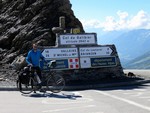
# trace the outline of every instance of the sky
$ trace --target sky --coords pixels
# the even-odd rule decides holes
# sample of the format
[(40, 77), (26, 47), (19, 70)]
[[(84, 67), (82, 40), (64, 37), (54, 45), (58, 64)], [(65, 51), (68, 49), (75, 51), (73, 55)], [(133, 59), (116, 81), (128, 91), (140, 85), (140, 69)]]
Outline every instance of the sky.
[(70, 1), (72, 5), (72, 10), (74, 11), (74, 15), (80, 20), (83, 26), (85, 31), (91, 31), (91, 32), (95, 30), (98, 31), (98, 30), (107, 31), (116, 31), (123, 30), (142, 29), (150, 29), (150, 0), (70, 0)]

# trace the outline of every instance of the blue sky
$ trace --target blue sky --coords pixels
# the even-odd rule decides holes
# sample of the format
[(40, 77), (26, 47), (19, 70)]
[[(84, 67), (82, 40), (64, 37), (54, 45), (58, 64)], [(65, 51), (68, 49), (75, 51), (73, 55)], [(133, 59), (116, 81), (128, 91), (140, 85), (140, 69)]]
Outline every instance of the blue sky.
[(90, 31), (99, 30), (108, 31), (132, 29), (142, 29), (140, 28), (150, 29), (150, 10), (149, 3), (150, 5), (150, 0), (70, 0), (71, 4), (72, 4), (72, 8), (76, 17), (81, 21), (85, 31)]

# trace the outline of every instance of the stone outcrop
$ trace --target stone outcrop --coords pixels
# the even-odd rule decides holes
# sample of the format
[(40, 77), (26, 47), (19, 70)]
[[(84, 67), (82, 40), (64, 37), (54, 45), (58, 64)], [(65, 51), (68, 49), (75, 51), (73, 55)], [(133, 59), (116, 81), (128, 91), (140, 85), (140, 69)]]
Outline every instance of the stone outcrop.
[(72, 6), (69, 0), (6, 0), (4, 1), (0, 0), (0, 52), (0, 59), (1, 63), (11, 63), (17, 56), (22, 55), (26, 55), (27, 52), (31, 47), (32, 42), (37, 42), (42, 46), (54, 46), (55, 44), (55, 39), (56, 37), (52, 30), (53, 27), (59, 26), (59, 17), (63, 15), (66, 19), (66, 29), (75, 28), (80, 28), (81, 32), (84, 32), (81, 22), (75, 17), (71, 7)]

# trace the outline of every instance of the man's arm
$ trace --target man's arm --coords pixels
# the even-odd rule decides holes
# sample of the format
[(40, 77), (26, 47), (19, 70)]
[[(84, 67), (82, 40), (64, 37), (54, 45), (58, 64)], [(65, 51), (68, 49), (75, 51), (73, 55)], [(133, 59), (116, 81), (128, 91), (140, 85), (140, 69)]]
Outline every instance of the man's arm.
[(45, 60), (45, 58), (42, 54), (41, 52), (40, 57), (44, 62), (48, 62)]
[(27, 65), (32, 65), (31, 60), (31, 52), (29, 50), (27, 57), (26, 58), (26, 62), (29, 64)]

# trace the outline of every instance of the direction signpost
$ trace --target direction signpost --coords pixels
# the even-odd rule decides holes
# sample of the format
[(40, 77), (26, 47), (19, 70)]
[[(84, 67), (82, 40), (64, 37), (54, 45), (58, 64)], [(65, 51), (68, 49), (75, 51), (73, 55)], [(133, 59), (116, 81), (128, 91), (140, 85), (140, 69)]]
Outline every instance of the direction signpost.
[[(44, 51), (42, 53), (45, 58), (49, 61), (53, 59), (57, 60), (56, 61), (56, 68), (54, 69), (59, 69), (63, 70), (70, 69), (76, 69), (83, 68), (81, 69), (88, 68), (106, 67), (109, 67), (116, 66), (116, 57), (110, 55), (114, 52), (113, 51), (109, 46), (95, 46), (93, 47), (84, 47), (66, 48), (52, 48), (44, 49)], [(47, 70), (46, 66), (43, 66), (45, 70), (46, 68)]]
[[(96, 33), (86, 33), (84, 34), (63, 34), (57, 35), (60, 37), (56, 38), (59, 40), (58, 47), (45, 48), (42, 53), (46, 60), (50, 61), (51, 60), (55, 59), (56, 61), (56, 65), (55, 69), (59, 69), (63, 70), (70, 69), (79, 69), (89, 68), (108, 67), (112, 67), (117, 65), (116, 60), (116, 56), (113, 56), (113, 49), (109, 46), (108, 45), (104, 46), (97, 45)], [(75, 47), (64, 47), (61, 45), (75, 45)], [(43, 66), (46, 70), (46, 65), (45, 67), (43, 63)], [(76, 45), (80, 45), (81, 46), (76, 46)]]
[[(54, 69), (58, 70), (65, 76), (67, 76), (67, 79), (72, 80), (83, 80), (90, 79), (91, 81), (91, 77), (96, 80), (104, 77), (110, 75), (120, 76), (123, 75), (123, 70), (121, 66), (120, 61), (115, 45), (98, 45), (97, 42), (97, 34), (95, 33), (82, 33), (79, 28), (72, 28), (70, 33), (67, 32), (71, 30), (64, 27), (65, 23), (63, 22), (59, 27), (55, 27), (51, 30), (56, 34), (56, 45), (53, 47), (45, 47), (42, 53), (45, 58), (47, 61), (56, 60), (56, 66)], [(42, 67), (47, 70), (47, 66), (43, 63), (41, 62)]]
[[(116, 66), (116, 60), (109, 60), (113, 58), (114, 59), (115, 57), (113, 56), (112, 58), (111, 55), (113, 51), (109, 46), (96, 46), (94, 47), (80, 47), (79, 50), (80, 56), (81, 68), (90, 68), (105, 67), (109, 67)], [(94, 59), (96, 60), (93, 60)], [(100, 62), (97, 62), (98, 61)]]
[[(74, 59), (74, 58), (78, 59), (78, 49), (76, 48), (47, 48), (49, 49), (44, 49), (44, 52), (43, 50), (42, 54), (45, 58), (48, 62), (49, 61), (53, 59), (57, 60), (56, 61), (56, 65), (55, 69), (78, 69), (79, 67), (79, 63), (78, 61), (76, 65), (78, 66), (73, 66), (75, 65), (74, 62), (70, 62), (69, 58), (70, 59)], [(42, 67), (45, 69), (47, 69), (47, 68), (43, 63)]]
[(116, 61), (116, 57), (112, 56), (114, 57), (105, 57), (95, 58), (91, 58), (91, 67), (109, 67), (116, 66), (117, 65)]
[(80, 47), (79, 49), (80, 53), (80, 57), (86, 57), (84, 56), (88, 57), (87, 56), (91, 57), (102, 56), (106, 56), (111, 55), (112, 51), (113, 52), (111, 48), (107, 46), (103, 46), (105, 47)]
[(49, 49), (44, 49), (44, 52), (43, 50), (42, 54), (46, 59), (58, 59), (67, 58), (78, 57), (78, 49), (76, 48), (47, 48)]

